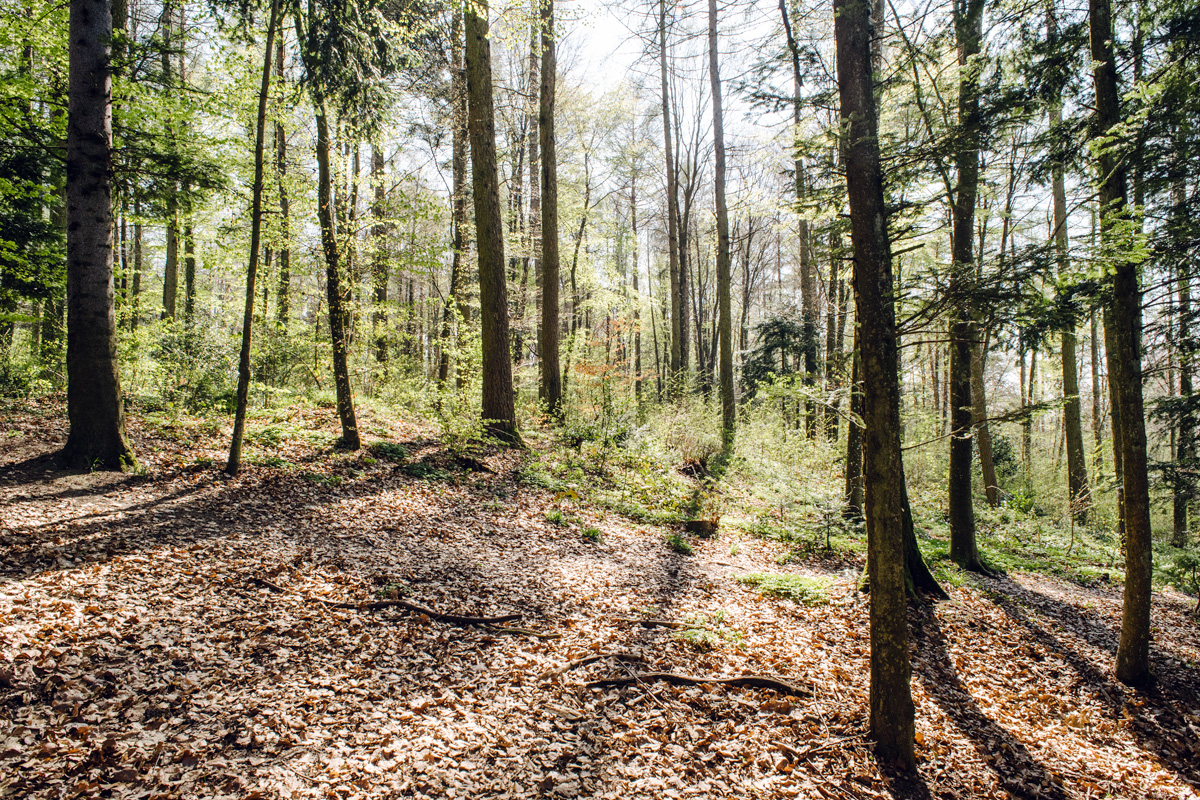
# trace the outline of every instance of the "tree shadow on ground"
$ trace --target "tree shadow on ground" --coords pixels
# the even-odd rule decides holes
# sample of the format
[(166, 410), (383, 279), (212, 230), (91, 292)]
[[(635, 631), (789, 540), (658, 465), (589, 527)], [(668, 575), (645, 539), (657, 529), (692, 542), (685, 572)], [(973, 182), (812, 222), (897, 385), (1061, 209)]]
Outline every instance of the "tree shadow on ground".
[(1193, 786), (1200, 786), (1200, 743), (1181, 734), (1190, 729), (1186, 714), (1200, 696), (1200, 671), (1194, 668), (1169, 666), (1170, 653), (1152, 645), (1151, 670), (1156, 679), (1149, 685), (1135, 689), (1124, 686), (1109, 672), (1103, 670), (1037, 621), (1026, 608), (1033, 608), (1060, 627), (1076, 634), (1091, 646), (1115, 657), (1119, 631), (1098, 614), (1020, 585), (1008, 579), (987, 581), (992, 601), (1036, 642), (1064, 661), (1088, 688), (1108, 709), (1113, 720), (1127, 720), (1143, 750), (1157, 758), (1162, 766)]
[(913, 636), (917, 650), (923, 657), (918, 670), (927, 692), (967, 739), (971, 741), (982, 760), (987, 764), (1005, 790), (1018, 797), (1033, 797), (1065, 800), (1068, 796), (1060, 785), (1061, 779), (1054, 775), (1030, 753), (1023, 743), (983, 712), (954, 667), (945, 635), (932, 608), (923, 607), (915, 621)]

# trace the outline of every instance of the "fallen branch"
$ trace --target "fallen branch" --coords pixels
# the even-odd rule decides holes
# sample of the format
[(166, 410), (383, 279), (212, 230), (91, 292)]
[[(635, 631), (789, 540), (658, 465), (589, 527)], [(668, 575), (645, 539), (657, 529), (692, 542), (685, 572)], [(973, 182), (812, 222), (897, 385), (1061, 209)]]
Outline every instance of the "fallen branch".
[(563, 674), (569, 671), (595, 662), (612, 658), (621, 661), (644, 663), (645, 659), (635, 654), (603, 652), (591, 655), (570, 661), (562, 666), (544, 673), (541, 677), (545, 679)]
[(672, 673), (644, 673), (625, 677), (608, 678), (590, 682), (586, 686), (599, 688), (621, 686), (650, 681), (665, 681), (674, 685), (690, 685), (717, 684), (738, 687), (745, 687), (769, 689), (790, 695), (802, 696), (812, 694), (808, 690), (778, 679), (766, 676), (747, 675), (729, 678), (714, 678), (698, 677)]
[[(521, 619), (523, 615), (518, 613), (491, 617), (479, 617), (439, 612), (417, 603), (400, 599), (360, 602), (335, 601), (307, 595), (305, 599), (331, 607), (373, 612), (388, 608), (397, 607), (427, 616), (435, 621), (462, 626), (475, 625), (494, 625)], [(286, 593), (282, 587), (262, 577), (252, 576), (250, 581), (278, 593)], [(526, 633), (545, 638), (556, 638), (561, 634), (541, 634), (523, 629), (511, 629), (511, 632)], [(506, 629), (498, 629), (502, 632), (510, 632)]]
[(866, 734), (857, 734), (846, 737), (825, 742), (798, 750), (778, 740), (772, 740), (771, 743), (795, 761), (801, 761), (819, 753), (849, 742), (862, 738)]

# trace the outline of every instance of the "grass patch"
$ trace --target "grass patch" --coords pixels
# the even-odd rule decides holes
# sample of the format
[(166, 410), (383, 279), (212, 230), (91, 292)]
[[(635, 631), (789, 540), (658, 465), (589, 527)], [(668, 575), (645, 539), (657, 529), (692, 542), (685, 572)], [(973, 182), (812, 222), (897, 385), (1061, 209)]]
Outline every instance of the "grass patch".
[(599, 528), (595, 527), (586, 527), (582, 532), (582, 536), (587, 540), (594, 543), (601, 543), (603, 540), (602, 534)]
[(667, 544), (671, 549), (680, 554), (689, 556), (694, 554), (694, 548), (680, 533), (671, 533), (666, 536), (665, 540)]
[(735, 628), (726, 624), (727, 616), (726, 611), (718, 610), (710, 618), (704, 614), (689, 615), (683, 622), (690, 627), (675, 631), (673, 636), (696, 651), (710, 651), (724, 646), (743, 647), (744, 635)]
[(757, 588), (763, 596), (787, 599), (811, 607), (829, 603), (830, 580), (790, 574), (768, 573), (752, 573), (736, 578), (739, 583)]
[(409, 454), (408, 450), (402, 445), (390, 442), (376, 442), (369, 445), (369, 450), (376, 458), (398, 464), (403, 464), (408, 460)]

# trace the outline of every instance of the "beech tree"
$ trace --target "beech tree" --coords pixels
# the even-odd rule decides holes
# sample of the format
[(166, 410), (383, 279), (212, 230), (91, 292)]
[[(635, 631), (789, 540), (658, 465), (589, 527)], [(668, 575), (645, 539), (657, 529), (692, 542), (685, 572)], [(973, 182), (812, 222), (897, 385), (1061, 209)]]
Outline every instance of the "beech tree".
[(468, 7), (465, 29), (466, 41), (465, 58), (476, 239), (479, 269), (482, 354), (482, 416), (486, 429), (501, 441), (518, 442), (509, 341), (508, 307), (504, 255), (503, 225), (501, 217), (497, 169), (490, 42), (487, 2)]

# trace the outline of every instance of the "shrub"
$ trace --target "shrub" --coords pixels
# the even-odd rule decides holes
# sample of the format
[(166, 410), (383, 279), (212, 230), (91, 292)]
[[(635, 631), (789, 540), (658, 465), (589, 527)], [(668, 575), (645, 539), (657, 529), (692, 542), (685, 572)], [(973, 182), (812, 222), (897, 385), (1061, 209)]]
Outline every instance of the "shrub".
[(753, 573), (737, 577), (739, 583), (757, 588), (763, 596), (783, 598), (808, 606), (816, 606), (828, 603), (830, 583), (828, 579), (813, 578), (792, 574)]

